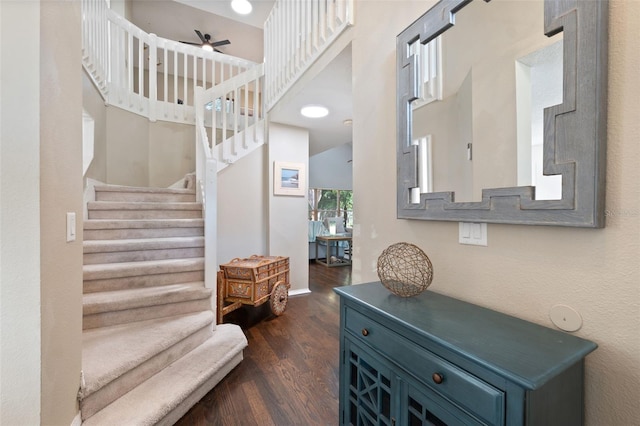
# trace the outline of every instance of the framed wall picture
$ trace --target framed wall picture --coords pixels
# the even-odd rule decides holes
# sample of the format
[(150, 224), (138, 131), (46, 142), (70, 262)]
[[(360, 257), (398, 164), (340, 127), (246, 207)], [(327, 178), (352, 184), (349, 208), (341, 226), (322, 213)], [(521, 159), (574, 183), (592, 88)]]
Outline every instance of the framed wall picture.
[(303, 196), (305, 195), (306, 187), (306, 180), (305, 165), (301, 163), (274, 162), (274, 195)]

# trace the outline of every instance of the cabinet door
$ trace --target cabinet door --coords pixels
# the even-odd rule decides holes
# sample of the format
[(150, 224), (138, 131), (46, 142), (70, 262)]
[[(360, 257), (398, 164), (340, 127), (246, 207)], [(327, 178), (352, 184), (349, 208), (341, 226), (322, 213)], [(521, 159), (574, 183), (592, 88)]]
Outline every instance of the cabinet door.
[(411, 426), (437, 426), (460, 425), (481, 425), (484, 423), (479, 422), (450, 402), (431, 390), (427, 387), (404, 377), (404, 383), (400, 405), (403, 413), (402, 423)]
[(341, 424), (357, 426), (393, 426), (398, 425), (421, 426), (445, 426), (470, 425), (475, 426), (484, 424), (468, 414), (450, 401), (429, 388), (377, 352), (367, 349), (346, 338), (344, 342), (344, 355), (341, 387), (342, 409)]
[(341, 424), (357, 426), (391, 426), (396, 424), (395, 413), (397, 402), (396, 380), (389, 365), (382, 359), (372, 355), (371, 350), (367, 351), (345, 338), (344, 343), (343, 375), (341, 386), (342, 393), (341, 397), (343, 402), (342, 406), (344, 411), (341, 418)]

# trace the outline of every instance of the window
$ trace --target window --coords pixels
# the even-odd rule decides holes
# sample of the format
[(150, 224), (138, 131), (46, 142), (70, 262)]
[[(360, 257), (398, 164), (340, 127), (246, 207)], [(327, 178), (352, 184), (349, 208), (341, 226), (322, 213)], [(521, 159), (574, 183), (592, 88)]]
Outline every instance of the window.
[(309, 220), (317, 220), (321, 221), (328, 217), (332, 217), (341, 216), (345, 218), (345, 227), (353, 227), (353, 191), (349, 190), (328, 189), (316, 188), (309, 188)]

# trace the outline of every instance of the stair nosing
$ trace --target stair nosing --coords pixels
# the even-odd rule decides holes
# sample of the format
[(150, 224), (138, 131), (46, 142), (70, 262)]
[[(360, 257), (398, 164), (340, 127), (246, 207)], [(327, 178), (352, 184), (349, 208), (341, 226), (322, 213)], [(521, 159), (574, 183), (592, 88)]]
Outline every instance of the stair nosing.
[[(115, 312), (138, 308), (209, 298), (212, 293), (212, 289), (206, 288), (203, 282), (190, 282), (160, 286), (137, 288), (122, 290), (105, 291), (92, 293), (87, 293), (83, 295), (83, 315), (94, 315), (109, 312)], [(119, 309), (113, 310), (115, 304)], [(159, 301), (163, 303), (152, 303)], [(128, 297), (124, 297), (125, 293)], [(126, 301), (130, 303), (122, 303)]]
[[(195, 228), (204, 227), (204, 219), (200, 218), (169, 218), (165, 219), (88, 219), (83, 222), (84, 230), (106, 230), (129, 229), (156, 229), (179, 228)], [(105, 225), (113, 225), (113, 227), (105, 227)]]
[(154, 202), (144, 201), (140, 202), (136, 201), (92, 201), (87, 203), (87, 207), (89, 211), (120, 210), (202, 210), (202, 203), (198, 202)]
[[(203, 311), (197, 313), (180, 315), (92, 329), (83, 331), (83, 342), (82, 359), (83, 371), (86, 383), (81, 392), (84, 399), (128, 371), (140, 365), (204, 327), (212, 326), (214, 318), (213, 311)], [(94, 352), (106, 348), (123, 347), (123, 341), (135, 340), (134, 350), (129, 352), (119, 351), (121, 356), (105, 359), (95, 356)], [(101, 362), (92, 364), (87, 360), (100, 358)], [(156, 338), (161, 334), (165, 339), (160, 341)]]
[[(157, 260), (125, 262), (121, 262), (102, 264), (95, 264), (83, 265), (83, 280), (88, 281), (99, 279), (119, 278), (146, 275), (163, 274), (168, 273), (166, 270), (177, 269), (169, 272), (177, 272), (198, 271), (204, 269), (204, 257), (193, 258)], [(159, 268), (154, 271), (149, 271), (146, 269), (152, 269)]]
[(168, 188), (146, 187), (125, 186), (115, 185), (95, 185), (93, 189), (97, 192), (117, 192), (140, 193), (152, 193), (174, 195), (195, 195), (196, 193), (194, 189), (178, 188)]
[(113, 253), (134, 251), (157, 250), (183, 249), (188, 248), (200, 248), (204, 247), (204, 236), (182, 236), (180, 237), (167, 237), (119, 239), (111, 239), (91, 240), (83, 241), (83, 254)]
[[(137, 424), (156, 424), (164, 419), (185, 400), (184, 395), (190, 395), (204, 385), (221, 370), (225, 374), (239, 362), (238, 357), (247, 345), (246, 338), (238, 326), (231, 324), (222, 324), (217, 326), (212, 336), (193, 350), (175, 361), (169, 366), (148, 379), (98, 412), (93, 416), (85, 420), (87, 425), (96, 424), (105, 424), (111, 412), (122, 417), (124, 413), (125, 407), (134, 406), (128, 400), (147, 396), (155, 391), (159, 398), (153, 397), (151, 401), (161, 401), (157, 404), (164, 413), (144, 411), (135, 411), (139, 418), (114, 419), (133, 421)], [(174, 377), (176, 371), (185, 371), (189, 378), (188, 385), (180, 386), (180, 391), (176, 390), (177, 383), (170, 379)], [(220, 346), (228, 348), (223, 357), (215, 357)], [(171, 392), (165, 392), (162, 384), (171, 387)], [(194, 370), (193, 366), (204, 366)], [(181, 399), (170, 399), (178, 395)], [(205, 358), (211, 362), (202, 362)]]

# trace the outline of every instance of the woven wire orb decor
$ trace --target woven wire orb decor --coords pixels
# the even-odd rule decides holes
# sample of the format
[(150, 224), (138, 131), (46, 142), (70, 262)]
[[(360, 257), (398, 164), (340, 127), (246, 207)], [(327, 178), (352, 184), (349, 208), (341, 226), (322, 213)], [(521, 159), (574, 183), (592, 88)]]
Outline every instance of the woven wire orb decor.
[(377, 263), (377, 273), (379, 278), (382, 283), (388, 290), (397, 295), (403, 297), (410, 297), (419, 294), (428, 288), (432, 281), (433, 275), (433, 268), (430, 259), (420, 248), (413, 244), (401, 242), (402, 243), (396, 243), (386, 248), (379, 257)]

